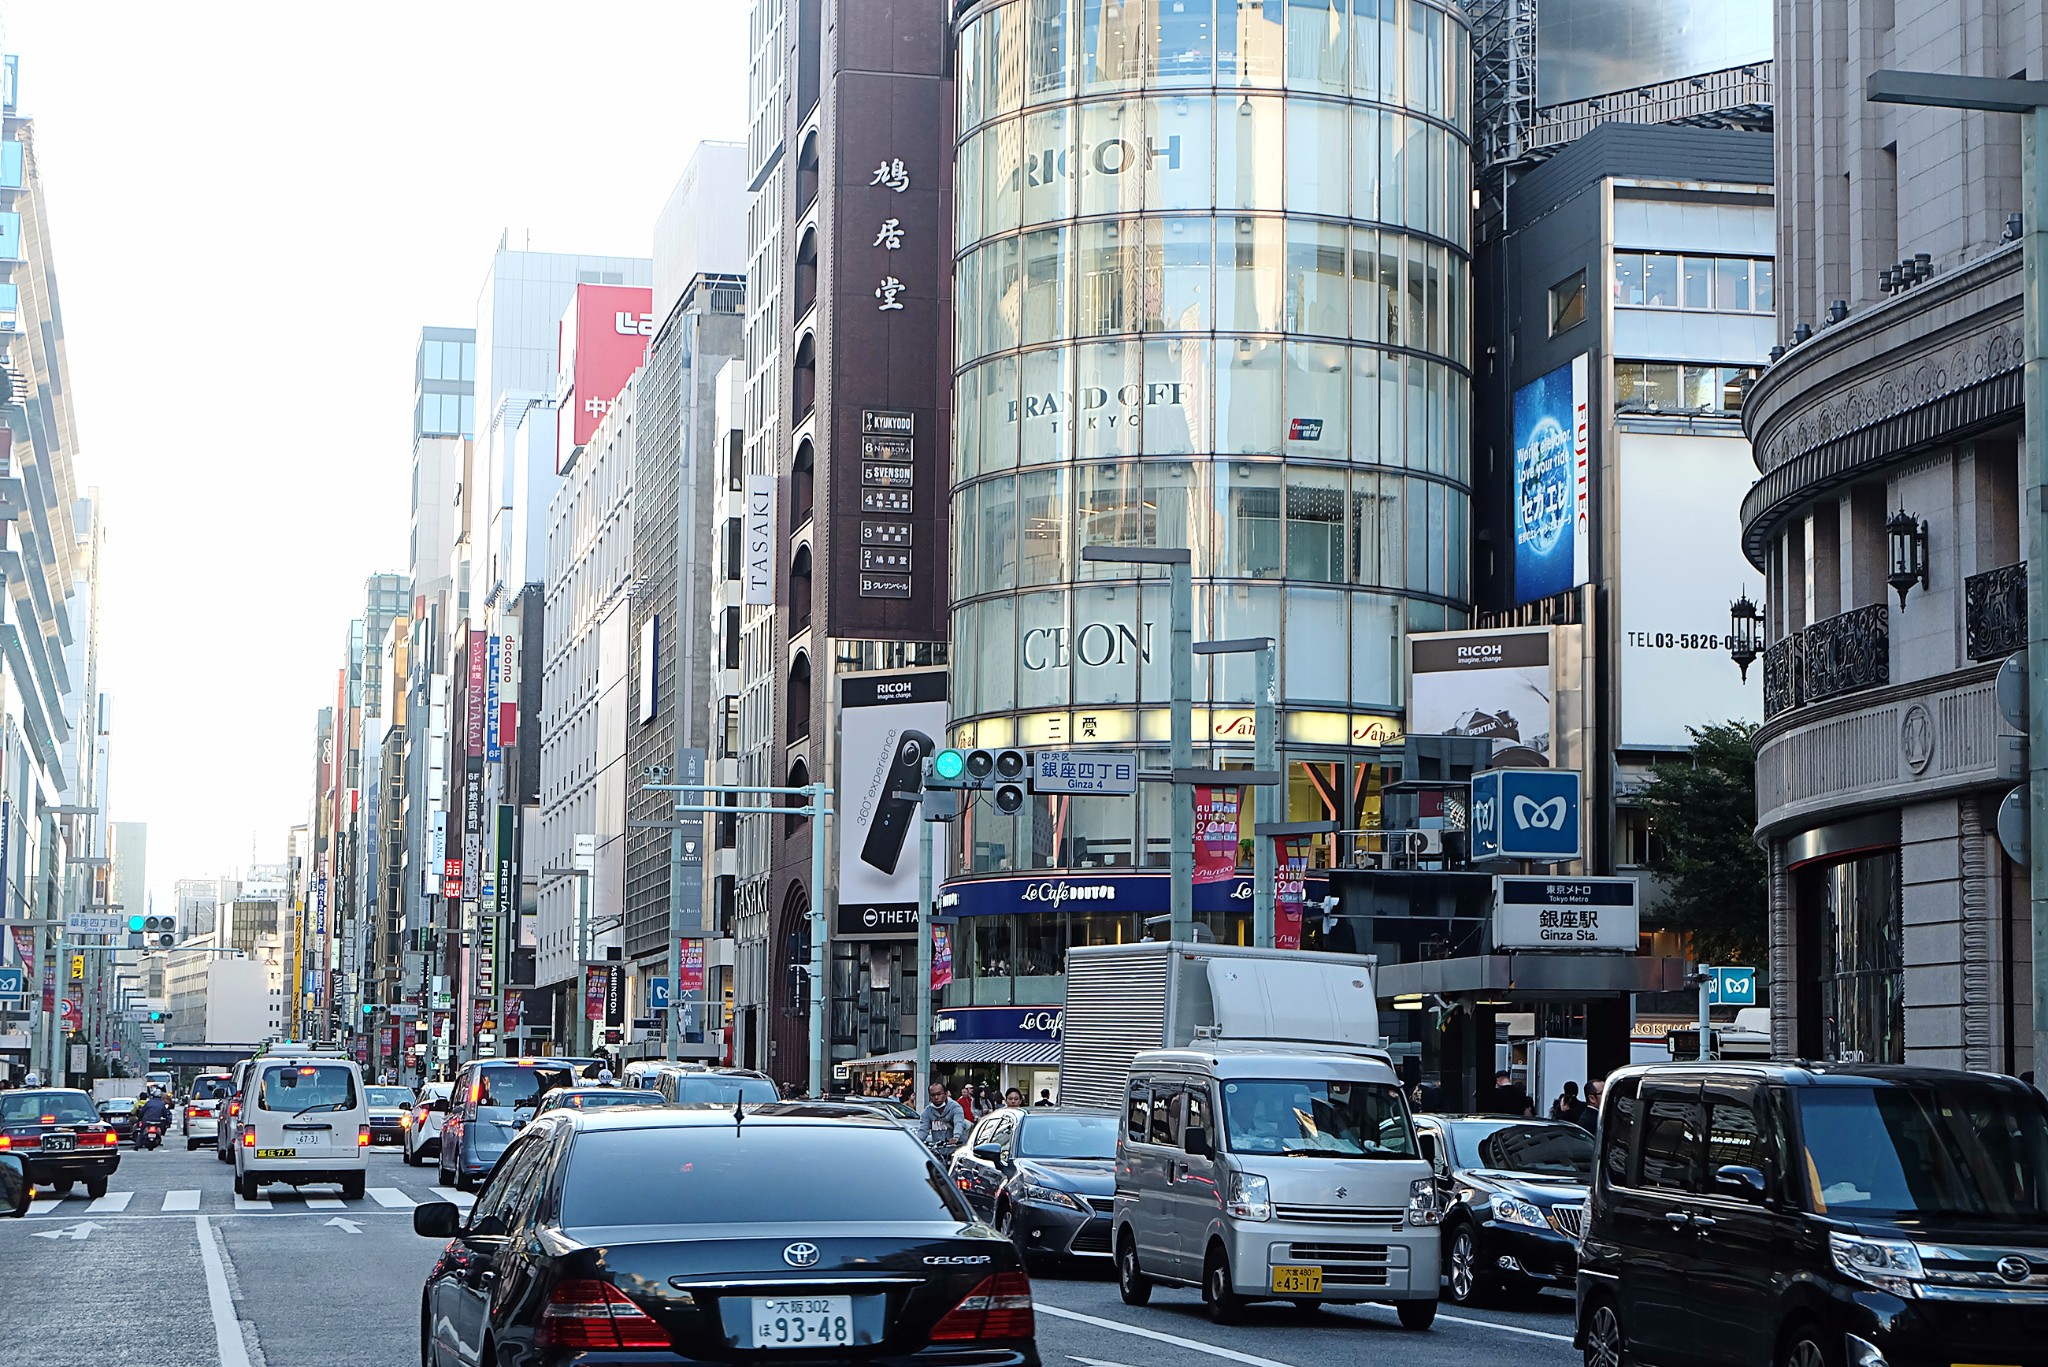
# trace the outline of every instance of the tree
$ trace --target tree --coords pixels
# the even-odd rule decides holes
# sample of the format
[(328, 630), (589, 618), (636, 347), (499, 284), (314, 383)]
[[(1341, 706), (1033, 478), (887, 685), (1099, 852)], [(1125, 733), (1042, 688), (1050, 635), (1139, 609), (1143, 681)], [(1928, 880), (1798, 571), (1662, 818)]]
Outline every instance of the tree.
[(1694, 745), (1687, 758), (1658, 764), (1640, 796), (1655, 838), (1651, 868), (1665, 880), (1661, 917), (1671, 929), (1689, 933), (1702, 962), (1761, 967), (1768, 942), (1768, 864), (1753, 836), (1756, 816), (1755, 723), (1734, 721), (1689, 728)]

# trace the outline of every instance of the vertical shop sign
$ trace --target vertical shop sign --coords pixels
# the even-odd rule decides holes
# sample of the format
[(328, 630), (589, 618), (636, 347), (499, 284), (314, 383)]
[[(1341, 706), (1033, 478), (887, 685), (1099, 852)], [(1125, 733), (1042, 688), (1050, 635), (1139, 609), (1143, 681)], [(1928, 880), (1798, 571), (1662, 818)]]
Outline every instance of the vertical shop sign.
[(1309, 843), (1306, 837), (1275, 836), (1274, 840), (1275, 874), (1275, 947), (1281, 949), (1301, 949), (1302, 933), (1305, 898), (1305, 882), (1309, 853)]
[(1239, 843), (1241, 789), (1233, 786), (1198, 786), (1195, 790), (1196, 814), (1196, 837), (1194, 883), (1199, 885), (1229, 880), (1235, 878)]
[(486, 700), (488, 636), (486, 632), (473, 630), (468, 633), (466, 709), (466, 732), (468, 767), (473, 773), (481, 771), (485, 751), (485, 734), (484, 713)]
[(933, 943), (931, 988), (935, 991), (947, 986), (953, 981), (953, 970), (950, 928), (945, 926), (933, 926)]
[(495, 634), (488, 637), (487, 674), (484, 715), (485, 719), (485, 758), (488, 763), (498, 763), (502, 759), (501, 736), (501, 723), (499, 707), (501, 666), (501, 638)]
[(591, 966), (586, 968), (585, 1005), (586, 1020), (593, 1022), (601, 1021), (604, 1017), (610, 972), (603, 966)]

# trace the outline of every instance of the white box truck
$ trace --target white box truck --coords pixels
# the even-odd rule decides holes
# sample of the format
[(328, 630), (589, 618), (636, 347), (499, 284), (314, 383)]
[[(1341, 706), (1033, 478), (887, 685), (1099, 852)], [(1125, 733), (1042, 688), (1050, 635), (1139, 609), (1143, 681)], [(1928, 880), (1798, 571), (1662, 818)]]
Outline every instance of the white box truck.
[(1120, 1109), (1131, 1061), (1142, 1050), (1188, 1046), (1199, 1037), (1231, 1040), (1288, 1041), (1379, 1050), (1383, 1044), (1374, 989), (1375, 959), (1369, 956), (1247, 948), (1213, 943), (1151, 941), (1120, 945), (1077, 946), (1068, 951), (1059, 1087), (1060, 1103)]

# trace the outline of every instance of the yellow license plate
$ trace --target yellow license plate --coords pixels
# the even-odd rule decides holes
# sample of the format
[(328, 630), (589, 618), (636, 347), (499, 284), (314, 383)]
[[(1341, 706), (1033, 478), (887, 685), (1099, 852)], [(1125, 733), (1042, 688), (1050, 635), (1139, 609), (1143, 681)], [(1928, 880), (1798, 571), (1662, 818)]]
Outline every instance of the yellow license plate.
[(1271, 1269), (1271, 1288), (1274, 1293), (1283, 1295), (1296, 1294), (1320, 1294), (1323, 1289), (1323, 1270), (1318, 1266), (1276, 1266)]
[(262, 1159), (291, 1158), (297, 1155), (297, 1148), (260, 1148), (255, 1151), (257, 1158)]

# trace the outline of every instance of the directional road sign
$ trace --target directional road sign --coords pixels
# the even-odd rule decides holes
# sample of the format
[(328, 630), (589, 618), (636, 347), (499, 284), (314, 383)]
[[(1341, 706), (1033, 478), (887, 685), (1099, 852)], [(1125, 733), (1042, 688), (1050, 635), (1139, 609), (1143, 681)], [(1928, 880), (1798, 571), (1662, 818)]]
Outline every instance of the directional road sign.
[(1710, 1004), (1729, 1006), (1756, 1006), (1756, 970), (1745, 967), (1715, 967), (1711, 969), (1712, 977), (1708, 985)]

